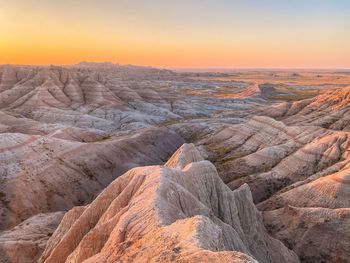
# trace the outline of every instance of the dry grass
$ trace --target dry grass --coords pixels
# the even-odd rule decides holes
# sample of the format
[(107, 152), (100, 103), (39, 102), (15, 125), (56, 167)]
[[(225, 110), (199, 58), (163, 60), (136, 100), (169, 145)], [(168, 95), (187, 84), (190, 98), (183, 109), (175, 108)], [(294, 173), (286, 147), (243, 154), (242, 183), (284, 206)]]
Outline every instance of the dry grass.
[(203, 89), (191, 90), (186, 90), (182, 93), (185, 95), (191, 95), (203, 97), (227, 98), (235, 97), (235, 95), (234, 94), (245, 89), (240, 88), (232, 87), (221, 87), (219, 88), (212, 88), (211, 90), (215, 91), (214, 93), (210, 93), (204, 92), (209, 89), (207, 88)]
[(329, 88), (332, 88), (332, 85), (336, 86), (343, 85), (350, 85), (350, 74), (334, 73), (310, 73), (302, 72), (298, 74), (301, 76), (293, 76), (293, 72), (277, 72), (273, 75), (269, 73), (265, 72), (242, 72), (240, 73), (225, 77), (217, 77), (211, 76), (209, 77), (203, 76), (195, 78), (196, 80), (207, 81), (240, 81), (256, 83), (261, 84), (265, 83), (278, 84), (283, 83), (287, 83), (295, 85), (319, 85), (330, 84)]
[[(183, 90), (181, 94), (203, 97), (228, 98), (236, 98), (236, 93), (246, 89), (238, 87), (243, 83), (248, 84), (256, 83), (257, 84), (270, 83), (276, 85), (275, 88), (281, 91), (285, 91), (292, 94), (279, 95), (271, 99), (271, 101), (295, 101), (314, 97), (326, 90), (339, 88), (350, 84), (350, 74), (332, 73), (306, 73), (293, 74), (293, 72), (281, 72), (273, 74), (266, 72), (242, 72), (242, 73), (225, 76), (215, 77), (217, 76), (209, 76), (192, 77), (193, 80), (204, 82), (222, 82), (221, 88), (205, 88), (193, 90)], [(297, 87), (293, 88), (293, 86), (318, 86), (322, 88), (298, 89)], [(214, 91), (213, 93), (207, 93), (208, 89)], [(234, 82), (239, 83), (236, 88)], [(291, 85), (288, 87), (285, 85)]]
[(275, 96), (269, 99), (271, 101), (285, 101), (289, 102), (301, 100), (305, 99), (312, 98), (323, 93), (324, 92), (323, 90), (315, 89), (300, 90), (296, 89), (287, 88), (285, 89), (279, 89), (290, 93), (292, 94), (284, 94)]

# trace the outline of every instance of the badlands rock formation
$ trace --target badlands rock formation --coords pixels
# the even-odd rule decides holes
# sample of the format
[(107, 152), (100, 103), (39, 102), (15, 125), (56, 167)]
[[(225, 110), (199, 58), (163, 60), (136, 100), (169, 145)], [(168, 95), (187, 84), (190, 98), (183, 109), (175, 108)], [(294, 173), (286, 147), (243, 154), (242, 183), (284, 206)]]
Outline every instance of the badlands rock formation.
[(226, 109), (235, 107), (247, 102), (243, 99), (222, 98), (191, 96), (186, 95), (186, 91), (200, 89), (205, 85), (200, 82), (191, 80), (167, 70), (161, 70), (150, 68), (104, 64), (85, 63), (81, 65), (61, 67), (55, 66), (45, 67), (23, 66), (0, 66), (0, 118), (6, 120), (4, 126), (0, 126), (2, 130), (14, 129), (20, 132), (35, 134), (46, 134), (60, 129), (73, 127), (101, 134), (105, 133), (118, 135), (127, 133), (134, 130), (169, 121), (187, 118), (209, 116), (214, 113)]
[(350, 131), (350, 111), (349, 107), (350, 97), (350, 85), (341, 89), (333, 91), (329, 91), (312, 99), (308, 99), (291, 103), (283, 103), (279, 105), (262, 110), (262, 115), (266, 115), (283, 120), (284, 123), (291, 125), (299, 124), (300, 125), (315, 125), (334, 130)]
[[(330, 92), (312, 99), (289, 104), (285, 103), (274, 107), (265, 108), (263, 113), (278, 118), (280, 122), (270, 117), (258, 116), (253, 117), (247, 122), (234, 125), (227, 125), (211, 136), (207, 136), (199, 140), (197, 144), (205, 146), (210, 158), (218, 168), (220, 176), (231, 189), (236, 189), (244, 183), (248, 183), (258, 208), (263, 211), (264, 221), (270, 233), (298, 254), (302, 262), (348, 262), (350, 255), (348, 249), (350, 238), (349, 232), (345, 229), (350, 227), (348, 214), (350, 206), (349, 200), (350, 192), (349, 182), (350, 155), (350, 133), (346, 132), (347, 120), (347, 113), (348, 87), (338, 91)], [(327, 112), (332, 112), (332, 117), (326, 126)], [(286, 105), (290, 108), (283, 114), (277, 114), (280, 109), (285, 109)]]
[(264, 209), (279, 208), (288, 205), (299, 207), (314, 207), (337, 208), (350, 208), (350, 201), (349, 197), (350, 185), (350, 172), (349, 165), (346, 165), (340, 172), (332, 173), (331, 175), (323, 176), (317, 179), (314, 177), (294, 185), (290, 186), (291, 190), (286, 189), (280, 193), (278, 193), (266, 201), (259, 204), (259, 208)]
[[(113, 180), (131, 168), (145, 165), (162, 164), (184, 141), (180, 136), (166, 128), (153, 126), (158, 124), (190, 118), (208, 117), (227, 108), (236, 108), (245, 103), (245, 99), (207, 98), (186, 95), (186, 90), (201, 89), (203, 83), (192, 80), (170, 71), (151, 68), (105, 64), (83, 63), (78, 65), (59, 67), (14, 66), (8, 65), (0, 66), (0, 194), (0, 222), (1, 250), (7, 255), (6, 260), (12, 262), (31, 262), (38, 258), (46, 241), (48, 233), (53, 231), (58, 222), (54, 217), (35, 216), (49, 212), (64, 211), (74, 206), (88, 204), (105, 187)], [(27, 223), (25, 242), (21, 239), (23, 225)], [(41, 220), (42, 226), (50, 225), (50, 231), (46, 227), (38, 228)]]
[(0, 193), (0, 217), (0, 229), (6, 229), (13, 226), (37, 213), (53, 211), (62, 211), (77, 205), (81, 205), (91, 201), (95, 195), (117, 177), (131, 168), (148, 164), (162, 164), (183, 142), (183, 138), (165, 128), (147, 128), (136, 133), (119, 138), (86, 143), (55, 138), (56, 133), (45, 136), (30, 135), (14, 133), (6, 133), (0, 134), (0, 160), (7, 165), (0, 166), (1, 176)]
[(328, 130), (315, 126), (287, 126), (283, 123), (267, 117), (256, 117), (245, 123), (231, 126), (224, 129), (204, 142), (209, 150), (215, 153), (212, 156), (224, 181), (233, 189), (245, 182), (251, 186), (255, 202), (260, 202), (268, 198), (281, 189), (291, 184), (308, 179), (315, 179), (345, 167), (348, 162), (348, 152), (350, 145), (350, 138), (348, 133)]
[(295, 251), (299, 255), (301, 262), (330, 262), (345, 263), (349, 262), (350, 230), (350, 209), (306, 208), (300, 208), (288, 206), (277, 210), (263, 212), (265, 224), (271, 234), (276, 238), (283, 241), (287, 246)]
[(62, 219), (64, 212), (52, 212), (54, 213), (38, 214), (24, 221), (10, 230), (4, 231), (0, 234), (0, 262), (5, 263), (13, 263), (11, 262), (26, 263), (37, 262), (43, 251), (45, 249), (46, 243), (57, 227)]
[(262, 223), (260, 214), (254, 206), (248, 185), (244, 185), (233, 192), (219, 178), (215, 168), (210, 162), (204, 161), (194, 146), (185, 143), (164, 166), (151, 166), (132, 169), (114, 181), (88, 206), (75, 208), (67, 213), (51, 238), (39, 262), (156, 262), (273, 262), (299, 262), (297, 256), (280, 242), (268, 235)]
[[(349, 262), (349, 176), (350, 163), (349, 116), (350, 78), (348, 74), (323, 72), (321, 77), (313, 73), (293, 74), (285, 72), (177, 73), (167, 70), (116, 64), (83, 62), (73, 66), (0, 66), (0, 262), (35, 262), (41, 255), (46, 243), (65, 212), (73, 207), (65, 216), (59, 227), (52, 236), (40, 261), (63, 261), (74, 262), (87, 257), (87, 263), (120, 259), (142, 261), (143, 255), (155, 261), (178, 261), (295, 262), (297, 257), (284, 246), (295, 251), (302, 262)], [(203, 159), (191, 145), (186, 144), (163, 166), (148, 166), (163, 164), (185, 141), (195, 143)], [(220, 180), (214, 167), (205, 158), (216, 166)], [(263, 213), (257, 211), (251, 200)]]
[(256, 84), (252, 86), (243, 91), (236, 94), (235, 95), (235, 96), (243, 98), (249, 97), (266, 98), (264, 99), (268, 98), (282, 94), (285, 94), (285, 92), (279, 91), (275, 89), (273, 85), (269, 84)]

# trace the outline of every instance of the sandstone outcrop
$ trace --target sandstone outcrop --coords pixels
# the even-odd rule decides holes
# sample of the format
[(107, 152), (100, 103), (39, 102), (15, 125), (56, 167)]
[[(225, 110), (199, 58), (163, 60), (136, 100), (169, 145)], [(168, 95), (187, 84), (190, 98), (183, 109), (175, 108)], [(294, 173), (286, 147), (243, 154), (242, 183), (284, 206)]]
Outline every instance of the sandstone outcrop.
[(243, 262), (299, 262), (297, 256), (279, 241), (270, 237), (266, 232), (262, 223), (260, 214), (254, 206), (248, 185), (244, 185), (233, 192), (219, 178), (215, 168), (210, 162), (203, 160), (194, 146), (184, 144), (164, 166), (153, 166), (134, 168), (118, 178), (107, 187), (92, 203), (87, 206), (74, 209), (67, 213), (59, 226), (50, 239), (39, 262), (114, 262), (118, 261), (137, 262)]

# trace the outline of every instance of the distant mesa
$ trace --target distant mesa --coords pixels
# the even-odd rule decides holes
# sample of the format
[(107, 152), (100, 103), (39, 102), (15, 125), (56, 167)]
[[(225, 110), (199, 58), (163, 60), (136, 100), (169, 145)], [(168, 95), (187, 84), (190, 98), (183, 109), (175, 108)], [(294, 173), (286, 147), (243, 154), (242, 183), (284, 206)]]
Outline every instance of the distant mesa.
[(265, 99), (270, 98), (278, 95), (285, 94), (287, 93), (276, 89), (273, 84), (267, 83), (263, 84), (255, 84), (243, 91), (235, 94), (235, 97), (244, 98), (252, 97)]

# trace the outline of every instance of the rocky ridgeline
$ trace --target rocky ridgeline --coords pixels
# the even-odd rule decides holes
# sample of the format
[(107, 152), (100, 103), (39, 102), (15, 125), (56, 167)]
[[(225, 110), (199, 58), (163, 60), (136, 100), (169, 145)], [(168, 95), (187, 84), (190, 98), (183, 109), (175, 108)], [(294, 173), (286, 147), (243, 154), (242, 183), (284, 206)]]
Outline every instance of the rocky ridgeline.
[(44, 67), (26, 66), (0, 66), (0, 132), (18, 132), (34, 134), (46, 134), (60, 129), (73, 127), (82, 130), (103, 134), (107, 133), (117, 135), (126, 134), (138, 129), (170, 121), (207, 116), (226, 109), (238, 107), (240, 104), (251, 103), (245, 99), (215, 98), (196, 96), (189, 96), (186, 92), (205, 86), (206, 82), (194, 81), (187, 79), (183, 76), (168, 70), (163, 70), (145, 67), (125, 66), (120, 66), (113, 64), (98, 64), (84, 63), (79, 65), (61, 67), (57, 66)]
[(209, 162), (204, 160), (192, 144), (184, 144), (164, 166), (151, 166), (132, 169), (114, 181), (88, 206), (75, 208), (68, 212), (48, 242), (47, 246), (39, 262), (138, 262), (255, 262), (299, 262), (297, 256), (279, 241), (270, 237), (263, 226), (261, 216), (253, 204), (249, 188), (246, 184), (232, 192), (220, 179), (214, 166)]
[(350, 85), (341, 89), (329, 91), (312, 99), (308, 99), (295, 102), (287, 102), (271, 107), (263, 108), (259, 114), (269, 116), (280, 120), (289, 125), (307, 125), (318, 126), (329, 129), (336, 130), (350, 131)]
[(210, 159), (214, 162), (223, 181), (233, 190), (246, 183), (250, 186), (254, 200), (259, 210), (263, 211), (264, 221), (270, 233), (298, 254), (302, 262), (348, 262), (350, 238), (348, 229), (350, 225), (349, 209), (350, 181), (349, 177), (350, 161), (350, 134), (347, 130), (349, 116), (348, 109), (349, 87), (339, 90), (326, 93), (315, 98), (293, 103), (285, 103), (272, 107), (263, 108), (263, 114), (271, 116), (279, 120), (264, 116), (254, 116), (247, 122), (234, 125), (229, 125), (210, 135), (195, 142), (207, 150)]

